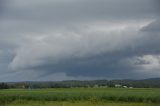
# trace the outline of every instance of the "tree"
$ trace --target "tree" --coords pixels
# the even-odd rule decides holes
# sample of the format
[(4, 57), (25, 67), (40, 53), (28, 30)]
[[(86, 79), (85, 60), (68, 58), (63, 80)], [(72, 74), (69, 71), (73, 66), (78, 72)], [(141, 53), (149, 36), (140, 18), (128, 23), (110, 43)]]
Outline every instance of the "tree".
[(5, 83), (0, 83), (0, 89), (8, 89), (10, 87)]

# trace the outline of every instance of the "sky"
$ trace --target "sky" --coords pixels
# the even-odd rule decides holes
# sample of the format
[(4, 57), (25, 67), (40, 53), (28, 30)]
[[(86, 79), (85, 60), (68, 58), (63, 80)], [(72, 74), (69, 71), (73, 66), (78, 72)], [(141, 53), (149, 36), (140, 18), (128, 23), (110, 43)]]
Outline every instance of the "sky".
[(106, 79), (142, 79), (147, 78), (160, 77), (160, 15), (159, 11), (160, 9), (160, 0), (0, 0), (0, 81), (50, 81), (73, 80), (83, 80)]

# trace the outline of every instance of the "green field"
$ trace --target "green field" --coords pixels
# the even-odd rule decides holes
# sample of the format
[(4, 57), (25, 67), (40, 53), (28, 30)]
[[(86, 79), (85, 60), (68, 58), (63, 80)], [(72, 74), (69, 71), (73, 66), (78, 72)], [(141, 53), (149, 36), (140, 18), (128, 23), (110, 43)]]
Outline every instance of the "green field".
[(0, 90), (0, 104), (3, 106), (52, 106), (160, 106), (160, 89), (133, 89), (115, 88), (67, 88), (63, 89), (16, 89)]

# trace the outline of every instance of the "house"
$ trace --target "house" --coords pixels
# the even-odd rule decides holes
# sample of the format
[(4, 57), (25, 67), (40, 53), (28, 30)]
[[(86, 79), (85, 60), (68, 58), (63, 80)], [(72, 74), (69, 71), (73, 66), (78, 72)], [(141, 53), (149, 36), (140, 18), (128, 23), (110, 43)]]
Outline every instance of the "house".
[(127, 86), (123, 86), (123, 88), (129, 88)]
[(115, 84), (116, 89), (117, 88), (121, 88), (122, 86), (119, 84)]

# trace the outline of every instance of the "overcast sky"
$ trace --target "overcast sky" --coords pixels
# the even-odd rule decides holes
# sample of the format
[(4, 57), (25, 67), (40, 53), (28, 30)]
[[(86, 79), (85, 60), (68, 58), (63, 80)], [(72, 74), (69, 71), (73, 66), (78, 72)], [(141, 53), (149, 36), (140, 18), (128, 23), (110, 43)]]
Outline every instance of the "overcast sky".
[(160, 13), (159, 15), (160, 7), (160, 0), (0, 0), (0, 81), (44, 81), (48, 80), (52, 81), (59, 80), (75, 80), (110, 79), (120, 79), (124, 78), (135, 79), (139, 79), (156, 77), (160, 77)]

